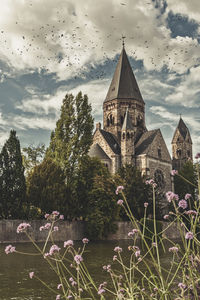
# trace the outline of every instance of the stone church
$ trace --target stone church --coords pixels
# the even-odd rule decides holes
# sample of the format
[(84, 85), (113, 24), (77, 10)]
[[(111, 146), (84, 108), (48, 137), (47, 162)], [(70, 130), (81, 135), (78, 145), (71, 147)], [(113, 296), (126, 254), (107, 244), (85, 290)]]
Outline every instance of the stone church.
[[(128, 164), (132, 164), (139, 168), (142, 174), (147, 176), (147, 178), (154, 178), (163, 192), (168, 191), (173, 189), (172, 184), (171, 172), (172, 168), (172, 160), (160, 129), (148, 130), (145, 124), (145, 104), (129, 61), (123, 43), (123, 48), (120, 56), (106, 97), (103, 103), (103, 128), (101, 128), (101, 123), (97, 123), (93, 139), (93, 143), (88, 154), (92, 157), (98, 157), (107, 167), (111, 173), (115, 173), (120, 167)], [(172, 140), (173, 154), (173, 167), (180, 168), (184, 162), (188, 159), (188, 157), (192, 159), (192, 142), (188, 129), (181, 118)]]

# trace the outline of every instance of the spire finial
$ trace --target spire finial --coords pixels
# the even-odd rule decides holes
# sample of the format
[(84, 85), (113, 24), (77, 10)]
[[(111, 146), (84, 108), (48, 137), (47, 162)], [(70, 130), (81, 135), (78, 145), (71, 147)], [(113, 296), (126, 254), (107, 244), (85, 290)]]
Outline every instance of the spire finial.
[(125, 44), (124, 39), (126, 38), (123, 34), (122, 37), (122, 45), (124, 49)]
[(182, 114), (180, 112), (180, 120), (182, 118)]

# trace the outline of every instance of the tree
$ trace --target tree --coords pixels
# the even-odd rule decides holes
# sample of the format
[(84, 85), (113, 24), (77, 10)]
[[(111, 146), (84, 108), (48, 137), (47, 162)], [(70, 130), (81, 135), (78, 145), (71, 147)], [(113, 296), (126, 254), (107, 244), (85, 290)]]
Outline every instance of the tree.
[(91, 113), (92, 109), (90, 104), (88, 104), (88, 99), (87, 95), (82, 96), (81, 92), (75, 97), (71, 94), (67, 94), (64, 99), (61, 109), (61, 113), (60, 118), (57, 122), (55, 131), (52, 132), (51, 136), (50, 145), (47, 151), (46, 156), (51, 158), (60, 165), (64, 172), (67, 178), (67, 182), (70, 186), (77, 170), (78, 165), (81, 161), (87, 154), (89, 150), (90, 146), (92, 142), (93, 120)]
[[(116, 177), (116, 181), (118, 181), (118, 184), (124, 186), (124, 193), (125, 195), (131, 210), (133, 214), (138, 220), (144, 217), (144, 204), (146, 201), (149, 205), (147, 211), (147, 213), (151, 213), (152, 215), (152, 194), (149, 186), (145, 184), (145, 178), (141, 176), (141, 172), (134, 166), (130, 165), (126, 165), (126, 166), (121, 168), (118, 173), (118, 177)], [(120, 215), (123, 220), (128, 220), (128, 218), (124, 210), (121, 210)]]
[(22, 158), (19, 139), (16, 136), (16, 132), (11, 129), (9, 139), (5, 143), (2, 149), (0, 156), (0, 192), (1, 198), (0, 203), (1, 207), (0, 210), (0, 214), (2, 218), (17, 218), (24, 217), (23, 213), (22, 206), (25, 202), (26, 191), (26, 187), (24, 173), (24, 168), (22, 162)]
[[(183, 199), (187, 193), (191, 194), (194, 201), (195, 197), (195, 185), (197, 186), (197, 176), (195, 167), (192, 162), (193, 161), (187, 161), (179, 171), (178, 174), (180, 175), (176, 175), (174, 178), (174, 185), (175, 193), (178, 194), (180, 199)], [(182, 178), (183, 177), (189, 181), (194, 184), (193, 186)]]
[(34, 167), (32, 172), (28, 174), (27, 181), (27, 194), (30, 205), (40, 208), (43, 214), (47, 212), (51, 212), (54, 210), (58, 210), (65, 214), (64, 209), (66, 210), (67, 206), (66, 201), (66, 192), (65, 177), (63, 172), (59, 165), (49, 158), (47, 158), (40, 164)]
[(40, 163), (45, 153), (45, 145), (43, 144), (38, 144), (37, 146), (31, 145), (30, 145), (27, 147), (25, 147), (22, 149), (24, 154), (23, 157), (23, 163), (26, 170), (28, 172), (34, 167)]

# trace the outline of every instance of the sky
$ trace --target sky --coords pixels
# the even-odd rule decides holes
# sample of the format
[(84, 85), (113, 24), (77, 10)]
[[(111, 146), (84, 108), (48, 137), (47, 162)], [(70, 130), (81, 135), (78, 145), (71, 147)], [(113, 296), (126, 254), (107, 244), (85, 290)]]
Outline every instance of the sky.
[(68, 0), (0, 0), (1, 9), (0, 14), (0, 148), (9, 136), (10, 129), (16, 130), (22, 147), (44, 143), (49, 145), (51, 131), (55, 129), (56, 123), (60, 115), (60, 110), (64, 96), (68, 93), (76, 94), (80, 91), (89, 96), (89, 101), (92, 105), (95, 122), (102, 121), (103, 112), (102, 108), (122, 47), (122, 34), (125, 38), (125, 48), (146, 105), (146, 123), (148, 130), (160, 128), (170, 152), (172, 138), (181, 114), (183, 119), (190, 131), (193, 142), (193, 149), (194, 155), (200, 150), (200, 0)]

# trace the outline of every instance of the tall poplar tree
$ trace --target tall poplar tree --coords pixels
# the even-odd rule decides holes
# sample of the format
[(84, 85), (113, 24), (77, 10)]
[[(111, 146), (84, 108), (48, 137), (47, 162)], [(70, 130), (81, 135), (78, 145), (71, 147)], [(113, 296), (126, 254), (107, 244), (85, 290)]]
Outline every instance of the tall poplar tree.
[(26, 191), (26, 187), (24, 173), (24, 168), (22, 162), (22, 158), (19, 139), (18, 139), (14, 130), (11, 129), (9, 139), (5, 143), (0, 154), (0, 212), (1, 218), (17, 218), (24, 217), (22, 213), (22, 205), (25, 200)]
[(61, 114), (59, 120), (57, 121), (55, 131), (52, 132), (51, 136), (50, 145), (47, 151), (46, 156), (51, 158), (57, 162), (61, 167), (64, 171), (66, 178), (66, 182), (71, 182), (76, 172), (78, 165), (87, 154), (89, 150), (92, 140), (93, 122), (93, 118), (91, 114), (92, 110), (91, 106), (88, 102), (88, 98), (86, 94), (84, 97), (80, 91), (76, 97), (71, 94), (67, 94), (64, 99), (61, 109)]

